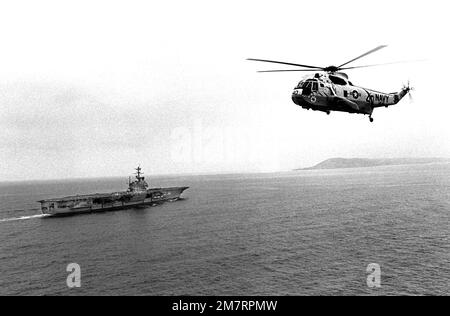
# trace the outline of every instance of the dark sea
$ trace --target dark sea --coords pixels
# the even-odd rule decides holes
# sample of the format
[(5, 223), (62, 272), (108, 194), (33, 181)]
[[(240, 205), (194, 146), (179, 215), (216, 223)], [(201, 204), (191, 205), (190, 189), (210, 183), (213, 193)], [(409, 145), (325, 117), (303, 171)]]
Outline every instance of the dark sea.
[[(5, 295), (394, 295), (450, 295), (450, 164), (431, 164), (353, 169), (306, 171), (264, 174), (163, 177), (153, 177), (149, 179), (152, 186), (190, 186), (182, 200), (153, 207), (57, 218), (41, 217), (37, 200), (68, 195), (122, 190), (126, 188), (126, 178), (0, 183), (0, 294)], [(81, 268), (81, 288), (68, 288), (66, 266), (76, 262)], [(379, 264), (381, 271), (380, 288), (368, 288), (366, 267), (371, 263)]]

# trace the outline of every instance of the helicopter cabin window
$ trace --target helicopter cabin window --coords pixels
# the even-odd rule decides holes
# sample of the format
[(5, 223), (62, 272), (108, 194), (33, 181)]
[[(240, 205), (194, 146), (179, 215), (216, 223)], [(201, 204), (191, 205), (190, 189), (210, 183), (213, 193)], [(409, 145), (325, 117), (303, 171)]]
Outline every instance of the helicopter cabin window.
[(331, 76), (330, 74), (329, 78), (334, 84), (341, 85), (346, 85), (347, 83), (347, 81), (341, 78), (336, 76)]
[(344, 97), (348, 97), (348, 91), (344, 90)]

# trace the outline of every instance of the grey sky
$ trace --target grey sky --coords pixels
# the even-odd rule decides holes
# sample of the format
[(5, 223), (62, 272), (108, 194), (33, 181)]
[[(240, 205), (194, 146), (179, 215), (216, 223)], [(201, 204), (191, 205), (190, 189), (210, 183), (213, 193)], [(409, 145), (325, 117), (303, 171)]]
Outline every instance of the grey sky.
[[(449, 48), (446, 32), (449, 28), (445, 2), (383, 1), (297, 1), (21, 1), (1, 2), (0, 10), (0, 180), (127, 175), (138, 162), (147, 173), (248, 172), (287, 170), (312, 164), (331, 156), (362, 157), (450, 156), (448, 116), (450, 112), (446, 94)], [(298, 73), (258, 74), (255, 70), (277, 68), (244, 60), (249, 57), (272, 59), (322, 65), (340, 64), (380, 44), (389, 44), (388, 48), (355, 63), (355, 65), (425, 58), (426, 62), (383, 67), (347, 72), (354, 84), (387, 92), (398, 91), (408, 79), (415, 88), (413, 104), (406, 99), (392, 108), (374, 110), (375, 124), (369, 124), (367, 117), (342, 113), (325, 114), (302, 110), (289, 99), (292, 89), (303, 75)]]

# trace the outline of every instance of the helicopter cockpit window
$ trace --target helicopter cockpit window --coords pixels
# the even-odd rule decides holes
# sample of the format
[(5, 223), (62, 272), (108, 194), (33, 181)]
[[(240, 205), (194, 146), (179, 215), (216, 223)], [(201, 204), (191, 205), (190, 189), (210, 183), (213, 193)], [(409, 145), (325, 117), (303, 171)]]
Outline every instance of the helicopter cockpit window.
[(318, 91), (318, 85), (319, 85), (318, 81), (314, 80), (308, 80), (303, 83), (302, 88), (303, 90), (302, 95), (309, 95), (314, 91)]
[(304, 83), (303, 79), (302, 81), (300, 81), (296, 87), (296, 89), (298, 89), (302, 88), (302, 87)]

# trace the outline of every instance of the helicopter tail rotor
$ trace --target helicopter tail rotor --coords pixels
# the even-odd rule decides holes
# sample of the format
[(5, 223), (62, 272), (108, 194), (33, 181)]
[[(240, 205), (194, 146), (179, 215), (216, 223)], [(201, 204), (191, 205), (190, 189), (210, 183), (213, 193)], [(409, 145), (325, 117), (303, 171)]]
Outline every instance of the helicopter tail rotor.
[(415, 90), (413, 89), (415, 88), (411, 87), (410, 82), (408, 79), (407, 85), (404, 85), (402, 90), (408, 95), (410, 102), (414, 101), (413, 100), (413, 97), (411, 91)]

